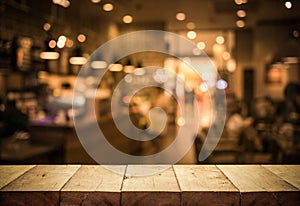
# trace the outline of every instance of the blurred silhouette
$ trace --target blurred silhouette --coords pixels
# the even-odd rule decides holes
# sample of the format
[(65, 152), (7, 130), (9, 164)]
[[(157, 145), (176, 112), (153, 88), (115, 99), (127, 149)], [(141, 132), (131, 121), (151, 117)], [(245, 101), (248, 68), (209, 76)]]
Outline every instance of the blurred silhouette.
[(28, 132), (28, 120), (29, 120), (28, 116), (16, 108), (16, 101), (13, 101), (11, 100), (7, 102), (7, 105), (3, 115), (4, 122), (3, 120), (4, 128), (3, 136), (12, 136), (15, 132), (19, 131)]

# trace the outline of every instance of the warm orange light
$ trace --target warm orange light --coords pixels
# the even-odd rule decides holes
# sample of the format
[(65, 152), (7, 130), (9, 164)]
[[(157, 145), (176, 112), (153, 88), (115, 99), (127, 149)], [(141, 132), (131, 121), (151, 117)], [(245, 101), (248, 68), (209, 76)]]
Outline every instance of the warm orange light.
[(60, 54), (57, 52), (42, 52), (40, 53), (40, 57), (41, 59), (50, 60), (55, 60), (59, 58)]
[(46, 31), (49, 31), (51, 28), (51, 24), (50, 23), (46, 23), (43, 25), (43, 29)]
[(243, 20), (240, 20), (236, 21), (236, 26), (240, 28), (246, 27), (245, 26), (245, 22)]
[(113, 10), (114, 8), (113, 4), (109, 3), (107, 3), (103, 5), (103, 9), (104, 11), (108, 11), (108, 12)]
[(216, 42), (219, 44), (223, 44), (224, 42), (225, 41), (223, 36), (217, 36), (216, 38)]
[(197, 35), (195, 31), (190, 31), (187, 33), (187, 37), (190, 39), (195, 39)]
[(232, 57), (231, 56), (229, 52), (224, 52), (222, 55), (222, 56), (224, 60), (228, 60)]
[(206, 45), (205, 43), (200, 41), (200, 42), (197, 43), (197, 47), (202, 50), (205, 49)]
[(186, 26), (188, 29), (192, 30), (196, 28), (196, 26), (194, 22), (188, 22)]
[(246, 17), (246, 11), (244, 10), (238, 10), (236, 13), (238, 17), (242, 18)]
[(123, 22), (128, 24), (131, 23), (132, 23), (133, 19), (133, 17), (129, 15), (125, 15), (124, 17), (123, 15)]
[(185, 13), (181, 12), (179, 12), (176, 14), (176, 18), (178, 21), (182, 21), (186, 19), (186, 17)]
[(75, 65), (82, 65), (86, 63), (87, 61), (88, 60), (84, 57), (71, 57), (69, 61), (70, 64)]
[(54, 40), (50, 40), (48, 45), (49, 45), (50, 48), (55, 48), (56, 44), (56, 41)]
[(95, 3), (100, 3), (102, 1), (100, 0), (91, 0), (91, 2), (97, 4)]
[(77, 40), (82, 43), (86, 41), (86, 36), (84, 34), (80, 34), (77, 36)]

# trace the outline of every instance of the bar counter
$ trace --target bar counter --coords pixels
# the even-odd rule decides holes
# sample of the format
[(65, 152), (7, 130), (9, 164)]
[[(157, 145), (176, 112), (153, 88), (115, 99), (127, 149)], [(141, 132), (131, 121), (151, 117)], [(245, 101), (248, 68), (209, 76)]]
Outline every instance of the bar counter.
[(0, 195), (1, 205), (125, 205), (239, 205), (300, 205), (300, 165), (174, 165), (161, 172), (143, 176), (136, 176), (134, 171), (138, 169), (154, 171), (160, 169), (161, 165), (127, 165), (111, 166), (116, 173), (99, 165), (21, 165), (15, 166), (3, 164), (0, 168)]

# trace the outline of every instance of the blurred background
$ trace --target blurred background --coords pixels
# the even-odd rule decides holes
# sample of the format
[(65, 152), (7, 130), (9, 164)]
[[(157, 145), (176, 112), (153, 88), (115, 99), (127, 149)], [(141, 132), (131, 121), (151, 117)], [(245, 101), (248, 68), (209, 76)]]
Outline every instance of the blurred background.
[[(157, 153), (170, 145), (184, 121), (178, 113), (178, 104), (172, 96), (157, 88), (151, 87), (141, 90), (131, 98), (122, 93), (122, 89), (152, 82), (165, 86), (175, 91), (176, 95), (183, 98), (187, 109), (199, 108), (199, 131), (191, 136), (186, 135), (187, 141), (194, 141), (193, 146), (178, 163), (187, 164), (210, 163), (273, 163), (298, 164), (300, 159), (300, 71), (299, 67), (300, 49), (300, 1), (292, 0), (160, 0), (126, 0), (1, 0), (0, 6), (0, 106), (1, 164), (66, 163), (95, 164), (96, 162), (89, 156), (80, 143), (74, 128), (73, 117), (89, 110), (88, 92), (92, 89), (96, 92), (94, 107), (99, 125), (109, 142), (123, 152), (134, 155), (144, 156)], [(97, 71), (106, 71), (100, 83), (96, 77), (86, 78), (84, 95), (73, 102), (79, 109), (72, 112), (72, 101), (75, 82), (78, 72), (97, 48), (108, 41), (126, 33), (145, 29), (169, 31), (179, 35), (194, 43), (196, 47), (192, 51), (172, 39), (165, 39), (163, 47), (177, 57), (157, 52), (141, 52), (118, 59), (111, 65), (104, 61), (94, 61), (88, 66)], [(129, 110), (131, 121), (137, 128), (144, 129), (149, 127), (148, 115), (151, 108), (160, 107), (167, 113), (167, 124), (157, 138), (151, 141), (137, 142), (124, 138), (114, 124), (111, 113), (111, 98), (114, 90), (118, 91), (120, 104)], [(211, 87), (225, 92), (227, 106), (225, 127), (220, 140), (213, 153), (203, 162), (199, 162), (197, 158), (212, 122), (212, 104), (208, 91)], [(220, 76), (218, 81), (207, 67), (201, 77), (187, 67), (187, 63), (194, 62), (201, 65), (205, 60), (205, 54), (211, 59)], [(126, 80), (121, 88), (116, 86), (122, 79)], [(154, 70), (146, 69), (151, 65), (161, 68)], [(151, 132), (157, 132), (155, 126)]]

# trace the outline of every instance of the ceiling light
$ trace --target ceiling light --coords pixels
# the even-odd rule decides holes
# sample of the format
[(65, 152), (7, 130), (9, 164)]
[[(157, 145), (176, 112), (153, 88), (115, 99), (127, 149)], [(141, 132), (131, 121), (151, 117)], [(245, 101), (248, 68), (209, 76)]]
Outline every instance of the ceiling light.
[(61, 49), (62, 48), (65, 46), (65, 42), (63, 41), (58, 41), (57, 43), (57, 47)]
[(58, 41), (65, 42), (66, 42), (67, 39), (66, 36), (62, 35), (60, 37), (59, 35)]
[(46, 23), (43, 25), (43, 29), (46, 31), (49, 31), (51, 28), (51, 24), (50, 23)]
[(50, 40), (48, 45), (49, 45), (50, 48), (55, 48), (56, 44), (56, 41), (54, 40)]
[(225, 43), (223, 42), (225, 41), (223, 36), (217, 36), (216, 39), (216, 43), (221, 44)]
[(243, 4), (243, 0), (235, 0), (235, 2), (238, 6), (239, 5)]
[(128, 24), (132, 22), (133, 21), (133, 17), (130, 15), (127, 15), (123, 16), (123, 22)]
[(100, 0), (91, 0), (92, 3), (100, 3), (102, 1)]
[(108, 66), (107, 65), (106, 61), (102, 61), (98, 60), (100, 61), (92, 61), (91, 63), (91, 67), (94, 69), (104, 69)]
[(108, 12), (113, 10), (114, 8), (113, 4), (109, 3), (107, 3), (103, 5), (103, 9), (104, 11), (108, 11)]
[(40, 57), (41, 59), (50, 60), (55, 60), (59, 58), (60, 54), (58, 52), (52, 51), (44, 51), (46, 52), (42, 52), (40, 53)]
[(246, 17), (246, 11), (244, 10), (238, 10), (236, 13), (238, 17), (242, 18)]
[(185, 13), (181, 12), (179, 12), (176, 14), (176, 18), (178, 21), (182, 21), (186, 19), (186, 17)]
[(69, 59), (69, 63), (73, 65), (84, 65), (87, 61), (88, 60), (84, 57), (81, 57), (77, 56), (79, 57), (72, 57)]
[(235, 3), (238, 5), (245, 4), (249, 1), (247, 0), (235, 0)]
[(236, 26), (240, 28), (246, 27), (245, 26), (245, 22), (242, 20), (237, 20), (236, 22)]
[(294, 30), (292, 33), (294, 38), (298, 38), (299, 36), (299, 31), (298, 30)]
[(190, 31), (187, 33), (187, 37), (190, 39), (195, 39), (197, 35), (195, 31)]
[(195, 29), (196, 26), (194, 22), (188, 22), (186, 26), (187, 28), (191, 30)]
[(77, 40), (82, 43), (86, 41), (86, 36), (84, 34), (80, 34), (77, 36)]
[(74, 43), (71, 39), (67, 39), (66, 43), (66, 47), (70, 48), (73, 47)]
[(288, 9), (291, 9), (292, 7), (292, 3), (290, 1), (286, 1), (285, 3), (285, 7)]
[(117, 72), (122, 71), (123, 67), (122, 64), (116, 63), (112, 64), (110, 64), (108, 68), (109, 68), (109, 70), (113, 72)]
[(204, 42), (198, 42), (197, 45), (197, 47), (201, 50), (205, 49), (206, 45)]

